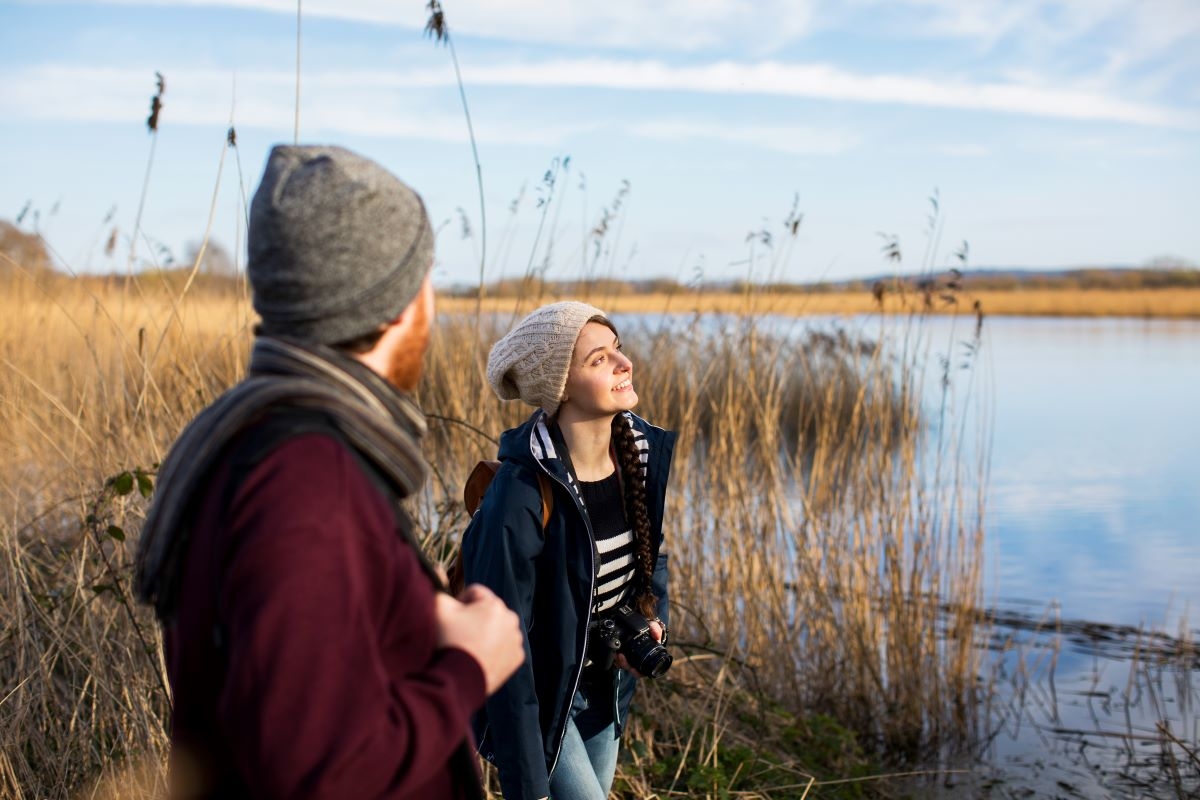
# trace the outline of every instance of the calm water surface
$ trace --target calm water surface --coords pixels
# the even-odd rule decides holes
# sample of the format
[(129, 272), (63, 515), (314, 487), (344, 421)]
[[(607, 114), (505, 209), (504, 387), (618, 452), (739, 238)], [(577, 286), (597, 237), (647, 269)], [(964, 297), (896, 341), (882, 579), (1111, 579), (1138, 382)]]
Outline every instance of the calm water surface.
[[(1137, 629), (1200, 638), (1200, 360), (1200, 321), (1030, 318), (988, 318), (975, 368), (974, 401), (990, 410), (990, 473), (986, 493), (987, 602), (1003, 618), (1020, 624), (996, 626), (995, 638), (1014, 646), (990, 659), (996, 690), (993, 723), (996, 734), (987, 753), (988, 765), (1001, 779), (991, 797), (1179, 798), (1179, 787), (1164, 778), (1156, 723), (1169, 720), (1173, 733), (1195, 749), (1200, 740), (1200, 662), (1192, 670), (1157, 666), (1149, 656), (1133, 657), (1151, 643)], [(944, 355), (960, 363), (970, 325), (936, 318), (926, 323), (931, 365)], [(930, 369), (927, 405), (932, 412), (941, 396), (937, 368)], [(1184, 786), (1185, 796), (1200, 796), (1193, 767)], [(956, 397), (961, 403), (969, 375), (954, 374)], [(864, 333), (880, 322), (858, 320)]]
[[(987, 512), (989, 586), (997, 609), (1065, 621), (1067, 629), (1091, 622), (1196, 636), (1200, 618), (1200, 321), (1043, 319), (989, 319), (985, 332), (994, 403), (994, 435)], [(1177, 786), (1145, 781), (1164, 773), (1155, 766), (1161, 750), (1152, 741), (1158, 720), (1169, 719), (1174, 733), (1195, 748), (1200, 739), (1195, 706), (1198, 671), (1159, 669), (1129, 655), (1137, 636), (1013, 636), (1028, 648), (1006, 660), (1011, 675), (1021, 661), (1031, 676), (1027, 691), (1007, 712), (991, 756), (1016, 777), (1033, 777), (1038, 796), (1095, 797), (1178, 797)]]
[[(1200, 638), (1200, 361), (1200, 321), (1031, 318), (987, 318), (973, 376), (954, 369), (955, 398), (960, 404), (970, 379), (972, 407), (990, 410), (990, 473), (986, 494), (987, 601), (1000, 615), (1026, 624), (997, 626), (996, 637), (1017, 646), (990, 659), (996, 682), (996, 734), (987, 756), (1002, 778), (989, 797), (1178, 797), (1174, 786), (1141, 782), (1141, 774), (1160, 775), (1158, 745), (1139, 738), (1153, 736), (1158, 719), (1170, 719), (1173, 732), (1194, 748), (1200, 741), (1200, 722), (1194, 706), (1200, 668), (1182, 673), (1147, 668), (1148, 659), (1130, 659), (1138, 627)], [(928, 352), (927, 407), (935, 419), (940, 395), (939, 356), (961, 363), (972, 323), (935, 317), (923, 324)], [(836, 327), (874, 337), (903, 335), (899, 320), (860, 319), (763, 320), (769, 328), (789, 334)], [(1029, 623), (1045, 620), (1044, 630), (1031, 630)]]
[(1200, 373), (1200, 322), (1028, 319), (990, 319), (986, 327), (994, 373), (995, 427), (988, 509), (988, 530), (999, 602), (1057, 600), (1065, 617), (1176, 628), (1183, 616), (1200, 629)]

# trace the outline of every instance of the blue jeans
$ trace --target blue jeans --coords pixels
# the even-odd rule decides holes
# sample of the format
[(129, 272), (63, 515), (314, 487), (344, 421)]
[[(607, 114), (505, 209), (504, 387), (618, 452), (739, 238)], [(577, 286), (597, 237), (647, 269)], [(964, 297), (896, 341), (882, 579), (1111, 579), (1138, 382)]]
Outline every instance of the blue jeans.
[[(619, 748), (619, 739), (616, 732), (611, 705), (604, 702), (590, 703), (582, 688), (574, 697), (559, 757), (550, 781), (551, 800), (607, 800), (614, 778)], [(581, 735), (580, 730), (590, 732), (586, 739)]]

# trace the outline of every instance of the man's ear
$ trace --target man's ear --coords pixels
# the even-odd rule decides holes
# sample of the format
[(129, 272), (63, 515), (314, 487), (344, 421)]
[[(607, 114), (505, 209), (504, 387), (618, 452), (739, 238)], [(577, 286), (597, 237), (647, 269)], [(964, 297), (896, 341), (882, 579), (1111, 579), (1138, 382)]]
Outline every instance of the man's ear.
[[(432, 320), (433, 302), (434, 293), (431, 281), (431, 273), (427, 273), (423, 282), (418, 292), (408, 305), (399, 312), (395, 318), (386, 323), (388, 327), (397, 326), (403, 328), (407, 327), (413, 318), (419, 318), (427, 316)], [(421, 310), (427, 310), (431, 313), (426, 315), (420, 314)]]

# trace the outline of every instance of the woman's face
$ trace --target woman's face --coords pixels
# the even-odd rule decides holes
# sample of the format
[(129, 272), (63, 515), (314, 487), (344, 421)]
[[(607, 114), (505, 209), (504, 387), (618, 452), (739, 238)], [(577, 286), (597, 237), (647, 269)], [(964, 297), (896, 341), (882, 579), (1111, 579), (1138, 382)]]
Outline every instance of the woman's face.
[(567, 401), (561, 408), (560, 414), (565, 413), (575, 418), (610, 416), (635, 407), (638, 401), (632, 379), (632, 362), (621, 352), (618, 338), (611, 329), (597, 322), (588, 322), (582, 330), (575, 344), (565, 390)]

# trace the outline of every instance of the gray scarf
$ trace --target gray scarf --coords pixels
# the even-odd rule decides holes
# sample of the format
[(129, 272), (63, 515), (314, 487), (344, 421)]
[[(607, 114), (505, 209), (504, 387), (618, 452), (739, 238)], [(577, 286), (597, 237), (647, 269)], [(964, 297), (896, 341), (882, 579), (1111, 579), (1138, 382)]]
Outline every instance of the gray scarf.
[(173, 614), (199, 492), (223, 456), (228, 444), (242, 431), (278, 407), (318, 409), (329, 415), (346, 440), (393, 484), (402, 498), (413, 495), (424, 482), (428, 468), (418, 444), (426, 429), (425, 418), (414, 402), (367, 366), (328, 347), (275, 338), (259, 337), (253, 348), (248, 376), (199, 414), (183, 431), (159, 469), (157, 486), (139, 542), (133, 586), (140, 600), (154, 605), (160, 620), (169, 620)]

